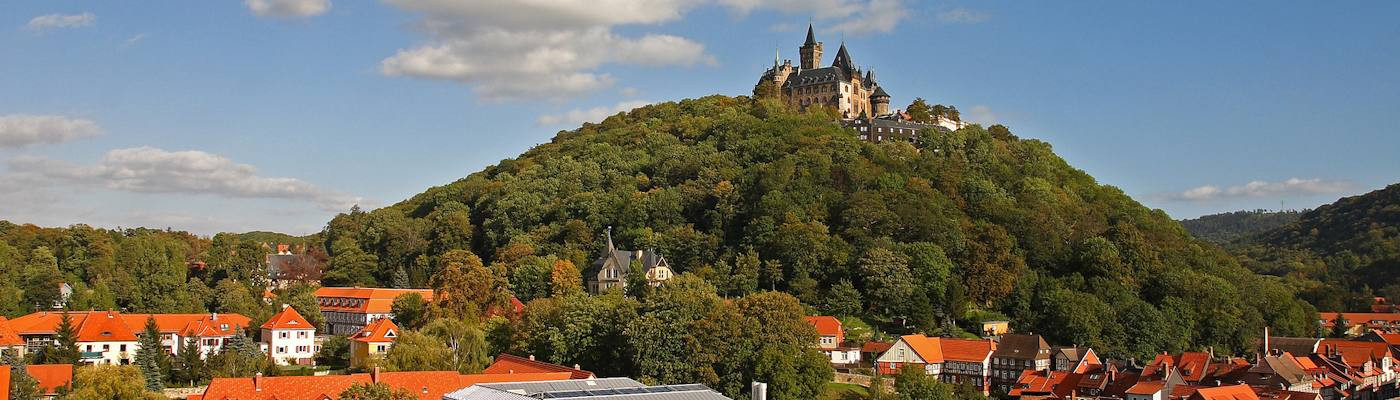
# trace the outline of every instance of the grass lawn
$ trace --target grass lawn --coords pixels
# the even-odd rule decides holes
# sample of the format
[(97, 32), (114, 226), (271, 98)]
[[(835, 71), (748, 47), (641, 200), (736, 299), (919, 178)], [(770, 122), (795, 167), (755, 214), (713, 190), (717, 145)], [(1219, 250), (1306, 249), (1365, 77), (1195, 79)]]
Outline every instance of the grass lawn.
[(862, 399), (869, 394), (867, 388), (853, 384), (827, 383), (824, 387), (822, 392), (817, 398), (817, 400), (832, 400), (855, 399)]

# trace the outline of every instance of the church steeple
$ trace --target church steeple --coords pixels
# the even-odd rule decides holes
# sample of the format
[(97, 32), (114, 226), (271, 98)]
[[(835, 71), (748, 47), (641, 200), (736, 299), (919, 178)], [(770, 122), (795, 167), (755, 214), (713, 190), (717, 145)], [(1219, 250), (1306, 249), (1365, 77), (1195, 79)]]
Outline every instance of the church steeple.
[(812, 25), (809, 23), (806, 40), (799, 50), (801, 66), (802, 69), (812, 69), (819, 68), (821, 63), (822, 49), (822, 43), (816, 41)]

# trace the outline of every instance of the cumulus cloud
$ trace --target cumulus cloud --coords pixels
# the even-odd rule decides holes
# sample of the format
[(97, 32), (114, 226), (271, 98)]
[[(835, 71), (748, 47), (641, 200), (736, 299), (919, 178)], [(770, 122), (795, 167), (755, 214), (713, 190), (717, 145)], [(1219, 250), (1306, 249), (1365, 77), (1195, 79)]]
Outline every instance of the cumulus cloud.
[(957, 23), (970, 24), (984, 22), (991, 16), (984, 12), (975, 11), (963, 8), (957, 8), (937, 14), (937, 19), (942, 22), (947, 23)]
[(62, 184), (104, 188), (117, 191), (136, 193), (179, 194), (204, 194), (232, 198), (268, 198), (310, 201), (326, 211), (342, 211), (362, 202), (361, 198), (323, 188), (295, 178), (259, 176), (254, 166), (237, 163), (225, 157), (200, 151), (166, 151), (152, 146), (110, 150), (94, 165), (81, 165), (43, 158), (25, 156), (10, 160), (4, 186), (19, 186), (25, 183), (37, 183), (49, 185)]
[(264, 17), (276, 17), (285, 18), (318, 16), (326, 12), (332, 7), (331, 0), (245, 0), (245, 6), (255, 14)]
[(1264, 197), (1278, 197), (1302, 195), (1327, 194), (1339, 194), (1355, 189), (1355, 184), (1349, 181), (1329, 180), (1317, 178), (1307, 179), (1291, 178), (1280, 182), (1272, 182), (1256, 180), (1242, 185), (1232, 186), (1223, 188), (1215, 185), (1205, 185), (1193, 188), (1169, 197), (1176, 200), (1193, 201), (1203, 201), (1233, 198)]
[(676, 20), (695, 7), (714, 3), (743, 15), (759, 8), (815, 16), (834, 21), (834, 26), (852, 33), (888, 31), (905, 16), (899, 0), (654, 0), (645, 2), (626, 0), (385, 0), (389, 4), (422, 16), (413, 26), (426, 37), (424, 43), (398, 51), (380, 62), (380, 72), (386, 75), (452, 81), (468, 84), (480, 98), (490, 101), (569, 98), (612, 87), (618, 80), (600, 69), (607, 65), (672, 66), (713, 65), (717, 63), (702, 44), (689, 38), (657, 33), (618, 34), (614, 28), (632, 25), (654, 25)]
[(577, 125), (587, 122), (597, 123), (608, 117), (618, 113), (628, 111), (652, 103), (647, 101), (625, 101), (612, 106), (603, 106), (586, 109), (577, 109), (559, 114), (544, 115), (537, 118), (537, 123), (541, 125)]
[(60, 14), (51, 14), (34, 17), (25, 25), (25, 29), (36, 32), (64, 28), (72, 28), (92, 26), (96, 20), (96, 16), (88, 11), (83, 13), (70, 15)]
[(44, 115), (12, 114), (10, 115), (0, 115), (0, 149), (9, 148), (17, 148), (40, 144), (55, 144), (77, 139), (101, 135), (101, 129), (93, 121), (57, 115)]

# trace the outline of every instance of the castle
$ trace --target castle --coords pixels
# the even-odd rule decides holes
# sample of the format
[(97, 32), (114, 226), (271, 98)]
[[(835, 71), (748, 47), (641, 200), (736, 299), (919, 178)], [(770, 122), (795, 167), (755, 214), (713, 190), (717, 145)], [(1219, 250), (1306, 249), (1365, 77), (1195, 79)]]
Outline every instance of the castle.
[(776, 54), (772, 66), (764, 72), (755, 88), (755, 95), (766, 91), (799, 111), (812, 107), (828, 107), (837, 111), (843, 119), (843, 125), (857, 132), (861, 139), (876, 142), (891, 140), (915, 141), (921, 129), (957, 130), (964, 126), (962, 122), (938, 115), (932, 123), (914, 122), (907, 113), (897, 110), (890, 112), (890, 96), (876, 80), (873, 70), (862, 71), (853, 61), (843, 41), (829, 67), (821, 67), (824, 43), (816, 41), (813, 27), (809, 24), (805, 41), (799, 49), (800, 64), (794, 68), (791, 60), (782, 60)]

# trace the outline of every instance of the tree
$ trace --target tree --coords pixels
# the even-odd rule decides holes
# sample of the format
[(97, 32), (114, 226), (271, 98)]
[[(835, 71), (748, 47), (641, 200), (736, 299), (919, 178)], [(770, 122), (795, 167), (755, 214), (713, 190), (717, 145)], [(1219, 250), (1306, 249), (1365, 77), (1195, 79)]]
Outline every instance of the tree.
[(940, 382), (931, 375), (927, 374), (922, 368), (912, 365), (907, 365), (899, 370), (899, 374), (895, 378), (895, 391), (901, 400), (951, 400), (955, 399), (951, 389), (948, 385)]
[(854, 316), (859, 314), (862, 309), (861, 300), (861, 294), (849, 280), (843, 279), (830, 288), (826, 297), (826, 310), (833, 315), (841, 317)]
[(576, 266), (569, 260), (562, 259), (554, 261), (551, 272), (551, 291), (553, 296), (558, 297), (564, 297), (576, 294), (583, 293), (582, 283), (580, 273)]
[(51, 346), (46, 347), (43, 354), (45, 362), (51, 364), (76, 364), (80, 356), (77, 344), (77, 336), (76, 329), (72, 323), (72, 318), (67, 312), (63, 312), (60, 317), (59, 324), (56, 329), (56, 334), (55, 343)]
[(869, 301), (880, 316), (891, 319), (898, 319), (902, 324), (908, 316), (915, 288), (913, 277), (909, 270), (907, 258), (890, 250), (882, 248), (872, 248), (858, 261), (860, 273), (864, 278), (866, 290), (869, 294)]
[(269, 317), (271, 313), (266, 304), (261, 300), (259, 296), (255, 297), (248, 286), (230, 279), (225, 279), (218, 282), (215, 286), (215, 292), (218, 293), (216, 311), (224, 313), (234, 313), (246, 316), (254, 320), (263, 320)]
[(383, 363), (384, 368), (390, 371), (434, 371), (450, 369), (451, 351), (441, 340), (425, 334), (413, 331), (403, 331), (385, 355)]
[(630, 297), (639, 299), (643, 299), (647, 293), (649, 288), (649, 283), (646, 276), (646, 273), (640, 261), (641, 260), (632, 260), (629, 264), (626, 279), (626, 288), (625, 293)]
[(73, 383), (74, 391), (66, 398), (72, 400), (162, 400), (166, 397), (159, 393), (147, 391), (143, 375), (138, 367), (127, 365), (123, 366), (113, 365), (94, 365), (75, 369)]
[(10, 369), (10, 378), (9, 387), (3, 389), (9, 392), (9, 399), (16, 400), (38, 400), (42, 398), (40, 389), (37, 380), (27, 373), (27, 367), (23, 356), (9, 352), (5, 352), (4, 357), (5, 365), (2, 367)]
[(161, 342), (162, 336), (156, 321), (153, 316), (147, 319), (143, 332), (138, 341), (138, 347), (136, 353), (136, 363), (145, 379), (146, 389), (150, 391), (159, 391), (164, 389), (165, 377), (161, 368), (161, 359), (167, 357)]
[(484, 310), (501, 303), (499, 295), (510, 295), (502, 291), (496, 290), (506, 286), (503, 278), (484, 266), (480, 258), (465, 250), (452, 250), (441, 256), (439, 271), (433, 278), (432, 283), (437, 303), (437, 310), (445, 317), (461, 319), (478, 318)]
[(906, 111), (915, 122), (926, 123), (931, 123), (933, 119), (932, 109), (925, 99), (918, 97), (906, 108)]
[(280, 290), (273, 304), (286, 304), (296, 310), (298, 314), (302, 315), (312, 326), (320, 327), (324, 325), (326, 321), (321, 311), (320, 304), (315, 295), (316, 288), (310, 285), (298, 283), (284, 289)]
[(338, 398), (342, 400), (414, 400), (419, 398), (409, 390), (401, 388), (394, 388), (382, 383), (357, 383), (338, 393)]
[(330, 259), (322, 280), (326, 285), (339, 286), (376, 286), (376, 281), (371, 273), (377, 268), (379, 260), (377, 256), (366, 252), (351, 237), (342, 237), (332, 242)]
[(332, 335), (322, 342), (320, 351), (316, 354), (315, 359), (317, 365), (335, 368), (344, 368), (349, 365), (350, 357), (350, 343), (346, 336), (340, 335)]
[(171, 373), (171, 382), (177, 384), (183, 384), (192, 387), (208, 379), (209, 375), (198, 339), (182, 339), (179, 352), (174, 361)]
[(60, 301), (59, 287), (63, 281), (57, 264), (57, 260), (51, 251), (46, 247), (41, 246), (32, 251), (30, 260), (25, 272), (24, 287), (24, 302), (35, 310), (48, 309)]
[(221, 349), (215, 354), (206, 360), (206, 365), (210, 374), (215, 377), (250, 377), (257, 373), (274, 368), (271, 360), (260, 350), (259, 345), (240, 329), (237, 333), (226, 339)]
[(414, 292), (398, 295), (394, 300), (391, 307), (394, 323), (404, 329), (418, 329), (428, 322), (429, 305), (422, 295)]
[(1329, 333), (1329, 337), (1336, 338), (1345, 338), (1350, 336), (1349, 332), (1351, 327), (1349, 322), (1343, 314), (1339, 312), (1333, 320), (1332, 328)]
[(421, 332), (442, 341), (447, 347), (449, 351), (448, 368), (466, 374), (479, 373), (492, 363), (492, 356), (486, 340), (485, 334), (479, 327), (470, 325), (460, 320), (441, 318), (428, 323)]

